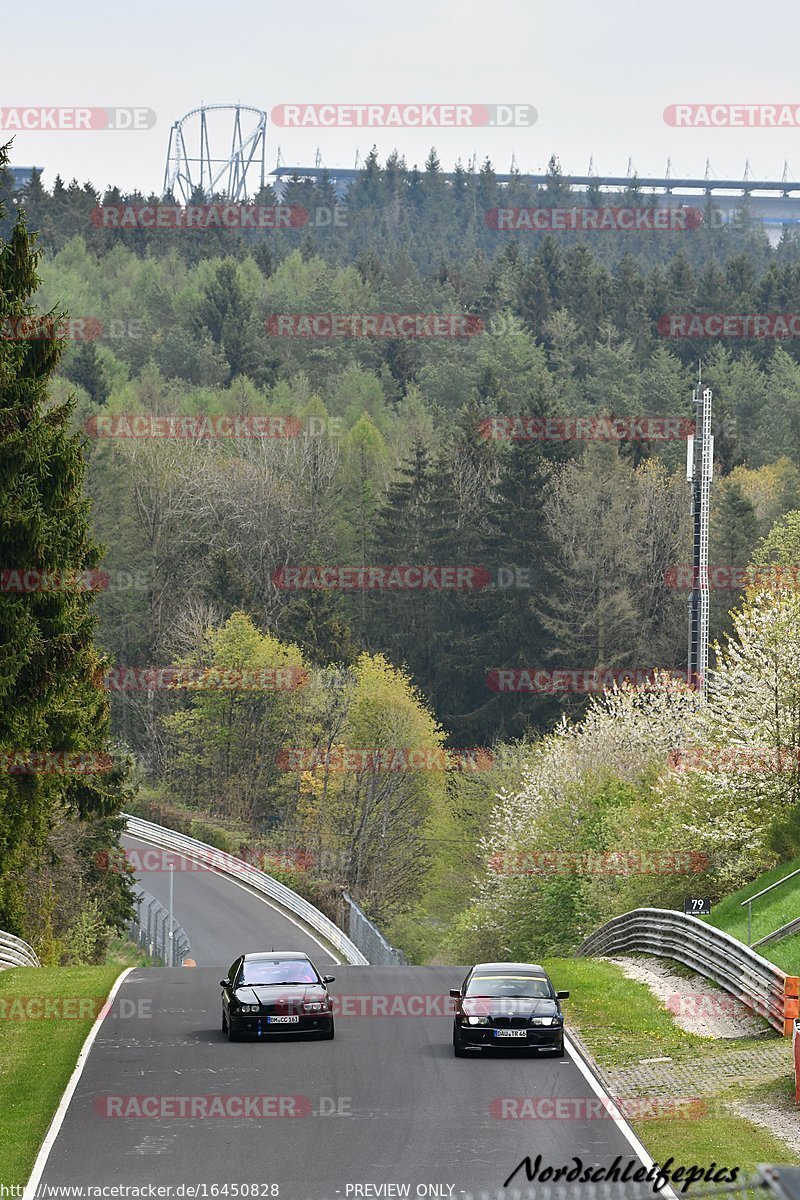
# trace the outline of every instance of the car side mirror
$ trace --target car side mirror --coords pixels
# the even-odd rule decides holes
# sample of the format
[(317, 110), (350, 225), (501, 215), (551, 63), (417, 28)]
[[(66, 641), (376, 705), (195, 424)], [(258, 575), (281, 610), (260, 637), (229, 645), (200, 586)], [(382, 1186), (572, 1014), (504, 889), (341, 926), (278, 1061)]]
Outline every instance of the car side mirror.
[(327, 984), (327, 983), (331, 983), (335, 981), (335, 977), (331, 975), (323, 975), (323, 982)]
[(564, 999), (568, 999), (570, 995), (570, 991), (559, 991), (555, 994), (559, 1000)]
[(459, 999), (461, 994), (459, 989), (452, 989), (452, 987), (449, 991), (449, 997)]
[(230, 986), (230, 980), (226, 978), (220, 981), (220, 985), (223, 989)]

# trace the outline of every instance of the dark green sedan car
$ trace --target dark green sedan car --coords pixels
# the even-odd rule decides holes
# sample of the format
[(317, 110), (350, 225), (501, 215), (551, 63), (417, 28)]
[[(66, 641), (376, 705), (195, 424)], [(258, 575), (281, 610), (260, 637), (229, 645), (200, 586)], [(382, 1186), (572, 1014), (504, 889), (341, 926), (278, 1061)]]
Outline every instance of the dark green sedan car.
[(313, 1034), (322, 1039), (332, 1039), (334, 1035), (333, 1005), (326, 986), (335, 979), (330, 975), (321, 975), (304, 952), (272, 952), (242, 954), (232, 965), (227, 978), (220, 981), (222, 989), (222, 1030), (231, 1042), (242, 1036), (264, 1038), (280, 1034)]
[(560, 1056), (564, 1054), (564, 1020), (559, 1001), (568, 998), (569, 992), (555, 990), (549, 977), (542, 967), (534, 963), (479, 963), (470, 971), (460, 989), (450, 989), (450, 996), (456, 1000), (453, 1030), (453, 1045), (455, 1057), (464, 1056), (469, 1048), (482, 1047), (528, 1049)]

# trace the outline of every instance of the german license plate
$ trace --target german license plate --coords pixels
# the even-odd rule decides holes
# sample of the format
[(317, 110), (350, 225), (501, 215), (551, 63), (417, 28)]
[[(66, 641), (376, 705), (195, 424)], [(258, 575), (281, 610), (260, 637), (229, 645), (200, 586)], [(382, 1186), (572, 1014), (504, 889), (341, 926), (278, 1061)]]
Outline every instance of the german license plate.
[(527, 1034), (527, 1030), (523, 1029), (495, 1029), (495, 1036), (498, 1037), (521, 1038), (526, 1038)]
[(278, 1024), (291, 1024), (299, 1022), (299, 1015), (294, 1015), (292, 1016), (267, 1016), (267, 1023)]

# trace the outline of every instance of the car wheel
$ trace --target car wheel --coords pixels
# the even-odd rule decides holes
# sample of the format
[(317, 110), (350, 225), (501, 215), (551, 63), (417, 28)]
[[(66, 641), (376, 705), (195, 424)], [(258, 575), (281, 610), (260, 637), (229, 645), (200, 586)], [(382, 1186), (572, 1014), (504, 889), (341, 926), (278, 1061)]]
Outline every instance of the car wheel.
[(560, 1047), (555, 1050), (551, 1052), (551, 1056), (560, 1058), (564, 1057), (565, 1051), (565, 1046), (563, 1040), (561, 1041)]
[(319, 1035), (319, 1040), (333, 1040), (335, 1032), (334, 1022), (332, 1019), (329, 1030), (322, 1031)]
[(466, 1048), (457, 1027), (454, 1024), (453, 1037), (453, 1051), (455, 1057), (462, 1057), (466, 1056)]
[(228, 1028), (227, 1022), (224, 1011), (222, 1012), (221, 1029), (223, 1034), (227, 1034)]
[(227, 1038), (229, 1042), (233, 1042), (238, 1041), (238, 1034), (234, 1031), (232, 1023), (229, 1019), (226, 1023), (227, 1028), (226, 1030), (227, 1034)]

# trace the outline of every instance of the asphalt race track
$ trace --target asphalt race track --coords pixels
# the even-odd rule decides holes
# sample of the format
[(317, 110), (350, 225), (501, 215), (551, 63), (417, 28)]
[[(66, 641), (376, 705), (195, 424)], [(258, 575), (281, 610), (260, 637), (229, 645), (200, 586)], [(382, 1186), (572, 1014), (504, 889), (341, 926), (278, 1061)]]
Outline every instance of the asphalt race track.
[(284, 914), (236, 882), (172, 852), (163, 852), (146, 843), (125, 837), (121, 840), (134, 865), (154, 865), (161, 869), (137, 871), (137, 877), (143, 888), (167, 906), (169, 897), (169, 871), (162, 868), (165, 861), (183, 864), (186, 868), (174, 870), (174, 916), (190, 937), (192, 957), (199, 967), (212, 965), (225, 970), (240, 953), (259, 950), (292, 949), (305, 951), (320, 967), (335, 960), (310, 935), (297, 926)]
[[(460, 968), (334, 966), (301, 930), (250, 894), (210, 872), (175, 872), (175, 909), (191, 940), (198, 968), (137, 969), (126, 977), (91, 1049), (40, 1181), (46, 1185), (208, 1185), (195, 1196), (212, 1196), (211, 1185), (240, 1184), (238, 1195), (277, 1196), (287, 1200), (408, 1195), (454, 1197), (496, 1192), (525, 1155), (543, 1154), (543, 1165), (561, 1166), (578, 1155), (585, 1164), (609, 1165), (617, 1154), (625, 1162), (637, 1156), (621, 1127), (608, 1117), (590, 1115), (602, 1107), (589, 1081), (572, 1059), (538, 1058), (514, 1051), (480, 1052), (461, 1060), (452, 1057), (449, 989), (464, 977)], [(337, 997), (336, 1040), (291, 1039), (228, 1043), (220, 1027), (219, 978), (242, 949), (279, 948), (305, 949), (337, 977), (330, 992)], [(500, 1119), (503, 1097), (568, 1098), (561, 1114), (545, 1119)], [(141, 876), (144, 887), (162, 896), (155, 874)], [(261, 1105), (257, 1115), (246, 1115), (245, 1104)], [(240, 1185), (261, 1185), (243, 1194)], [(524, 1172), (514, 1183), (525, 1187)]]

